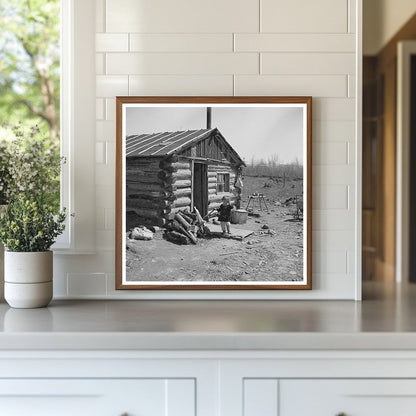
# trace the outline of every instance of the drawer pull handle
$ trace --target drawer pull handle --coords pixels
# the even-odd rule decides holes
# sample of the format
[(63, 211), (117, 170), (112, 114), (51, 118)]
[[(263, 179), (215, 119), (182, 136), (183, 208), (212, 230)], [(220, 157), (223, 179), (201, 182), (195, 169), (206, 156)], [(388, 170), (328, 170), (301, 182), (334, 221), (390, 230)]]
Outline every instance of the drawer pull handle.
[(342, 412), (340, 413), (339, 413), (335, 416), (347, 416), (346, 413)]

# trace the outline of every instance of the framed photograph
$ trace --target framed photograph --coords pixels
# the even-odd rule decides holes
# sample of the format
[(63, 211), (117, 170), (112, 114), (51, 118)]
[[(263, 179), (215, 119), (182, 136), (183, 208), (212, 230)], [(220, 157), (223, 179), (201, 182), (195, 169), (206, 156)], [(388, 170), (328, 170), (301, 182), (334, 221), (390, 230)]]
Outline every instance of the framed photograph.
[(311, 184), (312, 164), (311, 137), (312, 97), (116, 97), (117, 128), (116, 151), (116, 289), (151, 290), (248, 290), (311, 289)]

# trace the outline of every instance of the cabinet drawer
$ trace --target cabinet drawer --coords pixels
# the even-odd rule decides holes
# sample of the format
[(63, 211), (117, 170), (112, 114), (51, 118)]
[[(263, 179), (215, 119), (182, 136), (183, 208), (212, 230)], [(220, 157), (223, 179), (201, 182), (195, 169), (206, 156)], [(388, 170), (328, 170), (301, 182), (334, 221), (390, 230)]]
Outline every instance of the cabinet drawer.
[(335, 416), (341, 414), (348, 416), (369, 416), (373, 415), (382, 416), (414, 416), (416, 407), (416, 380), (363, 380), (279, 380), (279, 416), (298, 416), (304, 414), (310, 416)]
[(31, 380), (0, 380), (0, 414), (10, 416), (31, 416), (35, 415), (50, 416), (89, 416), (93, 415), (108, 416), (137, 416), (141, 415), (164, 416), (195, 416), (195, 379), (111, 379), (107, 380), (93, 379), (83, 379), (61, 380), (29, 379)]

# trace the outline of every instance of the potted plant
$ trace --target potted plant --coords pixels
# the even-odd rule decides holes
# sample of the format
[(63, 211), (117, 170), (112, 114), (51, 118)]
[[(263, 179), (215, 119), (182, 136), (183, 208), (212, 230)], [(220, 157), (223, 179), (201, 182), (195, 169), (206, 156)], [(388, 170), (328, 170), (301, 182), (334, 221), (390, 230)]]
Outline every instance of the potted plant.
[(10, 306), (18, 308), (32, 308), (48, 306), (53, 294), (53, 252), (49, 250), (57, 236), (63, 232), (65, 227), (64, 223), (66, 216), (65, 209), (55, 216), (53, 209), (38, 196), (30, 198), (21, 193), (20, 198), (13, 200), (7, 207), (6, 211), (0, 220), (0, 239), (6, 247), (5, 256), (5, 284), (4, 288), (5, 298)]
[(51, 300), (53, 293), (53, 254), (50, 249), (57, 236), (63, 232), (66, 215), (65, 210), (59, 210), (59, 175), (62, 161), (56, 147), (52, 144), (41, 134), (36, 126), (27, 130), (19, 126), (12, 130), (12, 138), (7, 145), (9, 158), (7, 176), (7, 186), (5, 195), (7, 203), (7, 207), (0, 218), (0, 240), (4, 245), (6, 250), (4, 254), (4, 286), (5, 298), (10, 306), (18, 308), (29, 308), (46, 306)]
[[(9, 188), (9, 184), (11, 183), (10, 168), (11, 154), (7, 143), (4, 139), (3, 135), (1, 135), (0, 140), (0, 216), (2, 216), (5, 211), (7, 207)], [(4, 247), (2, 243), (0, 243), (0, 298), (3, 299), (4, 270)]]

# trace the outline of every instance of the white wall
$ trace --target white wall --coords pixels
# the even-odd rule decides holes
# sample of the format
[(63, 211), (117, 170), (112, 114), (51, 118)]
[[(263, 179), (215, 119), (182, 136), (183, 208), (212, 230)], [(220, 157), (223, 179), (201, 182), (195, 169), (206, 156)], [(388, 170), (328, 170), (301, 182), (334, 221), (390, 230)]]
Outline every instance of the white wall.
[(376, 55), (388, 42), (405, 23), (409, 20), (412, 15), (416, 13), (416, 2), (413, 0), (363, 0), (363, 53), (366, 55)]
[[(356, 115), (356, 38), (356, 0), (213, 0), (206, 2), (191, 0), (96, 0), (96, 219), (97, 254), (56, 257), (55, 276), (55, 297), (141, 298), (168, 297), (173, 293), (122, 291), (114, 291), (115, 155), (115, 95), (313, 95), (313, 291), (258, 291), (252, 295), (257, 298), (355, 299), (359, 277), (356, 253), (360, 253), (356, 229), (361, 220), (356, 215), (357, 170), (360, 171), (356, 132), (358, 121)], [(210, 296), (247, 297), (248, 293), (228, 292), (186, 292), (183, 296)]]

